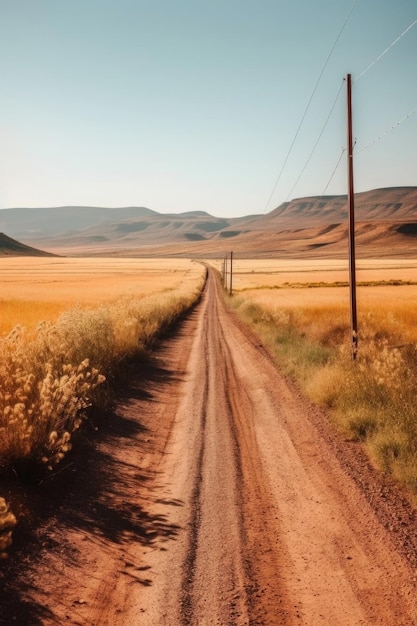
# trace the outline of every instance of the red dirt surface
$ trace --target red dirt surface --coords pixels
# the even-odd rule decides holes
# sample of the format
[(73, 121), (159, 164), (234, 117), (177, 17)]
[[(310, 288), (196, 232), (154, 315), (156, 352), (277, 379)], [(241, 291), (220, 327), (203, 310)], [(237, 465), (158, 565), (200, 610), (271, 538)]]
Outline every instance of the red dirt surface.
[(16, 533), (15, 552), (3, 569), (0, 624), (47, 624), (145, 626), (344, 625), (374, 624), (392, 626), (417, 624), (417, 549), (415, 512), (399, 489), (382, 477), (369, 465), (357, 444), (345, 442), (333, 431), (325, 414), (309, 404), (278, 371), (258, 339), (226, 308), (216, 278), (210, 270), (202, 301), (171, 337), (162, 342), (147, 364), (133, 370), (115, 410), (94, 434), (94, 444), (83, 441), (61, 472), (40, 485), (35, 480), (28, 500), (21, 508), (32, 512)]

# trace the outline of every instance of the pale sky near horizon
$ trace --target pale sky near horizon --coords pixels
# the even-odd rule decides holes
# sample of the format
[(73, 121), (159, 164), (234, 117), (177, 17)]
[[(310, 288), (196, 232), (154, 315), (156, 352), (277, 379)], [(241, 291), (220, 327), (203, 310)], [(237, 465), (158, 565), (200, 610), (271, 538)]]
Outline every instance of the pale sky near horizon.
[[(395, 41), (417, 18), (416, 0), (255, 0), (0, 0), (0, 208), (74, 205), (109, 206), (144, 206), (163, 213), (204, 210), (214, 215), (230, 217), (268, 211), (290, 198), (322, 194), (346, 145), (346, 109), (344, 77), (352, 73), (355, 147), (355, 192), (387, 186), (417, 185), (417, 24)], [(346, 160), (344, 155), (325, 194), (346, 194)], [(341, 85), (343, 90), (309, 164), (296, 184), (329, 114)], [(324, 71), (290, 153), (290, 147), (323, 67)], [(339, 33), (339, 38), (325, 67), (326, 61)], [(361, 78), (360, 74), (381, 55)], [(270, 198), (281, 169), (279, 182)]]

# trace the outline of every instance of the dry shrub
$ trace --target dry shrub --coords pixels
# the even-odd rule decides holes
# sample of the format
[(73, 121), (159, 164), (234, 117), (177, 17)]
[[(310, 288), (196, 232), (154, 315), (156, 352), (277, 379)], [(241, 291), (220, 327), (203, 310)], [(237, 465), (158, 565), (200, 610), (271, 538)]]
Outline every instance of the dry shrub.
[(28, 338), (24, 329), (18, 327), (7, 337), (0, 341), (0, 464), (4, 465), (25, 461), (41, 461), (50, 467), (59, 462), (70, 449), (72, 435), (80, 426), (84, 411), (89, 405), (92, 390), (105, 380), (96, 368), (90, 366), (88, 357), (77, 363), (69, 360), (69, 350), (62, 336), (53, 325), (45, 324), (40, 326), (35, 337)]
[(415, 418), (415, 400), (417, 389), (416, 348), (412, 345), (406, 350), (393, 346), (389, 338), (382, 332), (365, 324), (362, 335), (357, 363), (346, 366), (346, 382), (341, 394), (340, 402), (336, 415), (339, 423), (351, 434), (352, 438), (364, 440), (373, 461), (380, 467), (394, 476), (417, 493), (417, 426)]
[(337, 406), (340, 396), (340, 391), (346, 381), (345, 369), (335, 362), (331, 361), (323, 366), (315, 369), (310, 374), (308, 378), (305, 382), (305, 389), (310, 398), (318, 404), (330, 408)]

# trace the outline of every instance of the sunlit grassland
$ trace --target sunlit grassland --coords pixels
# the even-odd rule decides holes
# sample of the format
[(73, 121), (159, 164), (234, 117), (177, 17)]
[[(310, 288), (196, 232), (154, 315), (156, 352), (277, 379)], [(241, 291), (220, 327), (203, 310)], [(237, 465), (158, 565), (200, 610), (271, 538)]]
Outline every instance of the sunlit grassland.
[(348, 267), (340, 261), (285, 262), (281, 261), (238, 261), (234, 262), (233, 286), (234, 290), (233, 303), (243, 317), (254, 324), (284, 370), (296, 379), (311, 399), (327, 407), (338, 425), (347, 437), (363, 442), (374, 463), (392, 475), (416, 494), (417, 490), (417, 410), (415, 402), (417, 391), (417, 261), (364, 260), (357, 263), (357, 298), (359, 333), (359, 350), (356, 362), (352, 361), (350, 347), (349, 288), (343, 285), (348, 284)]
[(51, 468), (61, 461), (71, 448), (73, 435), (86, 417), (86, 408), (92, 405), (104, 406), (111, 396), (112, 383), (120, 376), (122, 364), (150, 348), (157, 337), (187, 310), (198, 298), (204, 283), (205, 267), (189, 260), (96, 259), (0, 259), (0, 315), (9, 310), (9, 318), (3, 321), (0, 342), (0, 467), (21, 467), (39, 463)]
[[(347, 261), (336, 259), (313, 260), (281, 259), (240, 259), (235, 256), (233, 262), (233, 285), (236, 290), (240, 291), (244, 289), (275, 288), (301, 285), (307, 287), (322, 283), (329, 285), (347, 283), (349, 279), (349, 274)], [(358, 259), (357, 264), (357, 279), (359, 283), (400, 281), (407, 282), (417, 282), (417, 260), (411, 259)], [(209, 262), (221, 272), (223, 259)], [(228, 271), (230, 271), (230, 261), (228, 257)]]
[(128, 297), (140, 298), (168, 290), (172, 292), (192, 285), (195, 277), (201, 273), (201, 266), (186, 259), (168, 259), (50, 258), (7, 257), (0, 259), (0, 335), (10, 331), (18, 324), (32, 329), (39, 321), (55, 321), (62, 312), (70, 308), (92, 309), (106, 302), (110, 303)]

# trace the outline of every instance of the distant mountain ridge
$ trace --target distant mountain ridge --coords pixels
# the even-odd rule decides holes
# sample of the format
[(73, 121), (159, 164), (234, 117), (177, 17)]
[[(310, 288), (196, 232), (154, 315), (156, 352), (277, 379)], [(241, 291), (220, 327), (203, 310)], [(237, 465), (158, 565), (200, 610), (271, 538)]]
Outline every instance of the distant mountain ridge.
[[(417, 187), (395, 187), (391, 188), (377, 189), (360, 193), (355, 195), (355, 213), (357, 221), (370, 221), (386, 219), (408, 219), (417, 217), (414, 212), (417, 207)], [(340, 222), (347, 219), (348, 213), (347, 195), (323, 196), (300, 198), (284, 203), (268, 214), (268, 218), (293, 225), (295, 219), (302, 218), (304, 227), (307, 223)]]
[[(144, 207), (101, 208), (95, 207), (16, 208), (0, 210), (0, 229), (30, 245), (65, 254), (155, 256), (159, 255), (210, 256), (221, 254), (224, 249), (233, 249), (238, 253), (253, 257), (277, 255), (308, 256), (320, 254), (338, 256), (345, 254), (348, 208), (346, 195), (297, 198), (284, 203), (268, 214), (255, 214), (238, 218), (216, 217), (204, 211), (163, 214)], [(365, 255), (386, 254), (390, 252), (417, 256), (414, 246), (417, 241), (417, 187), (394, 187), (363, 192), (355, 195), (355, 208), (359, 254)]]
[(62, 234), (75, 232), (113, 220), (139, 218), (160, 214), (152, 210), (144, 207), (130, 207), (112, 208), (81, 206), (61, 206), (59, 207), (37, 208), (20, 208), (4, 209), (0, 211), (0, 230), (10, 233), (10, 235), (24, 239), (51, 237)]

